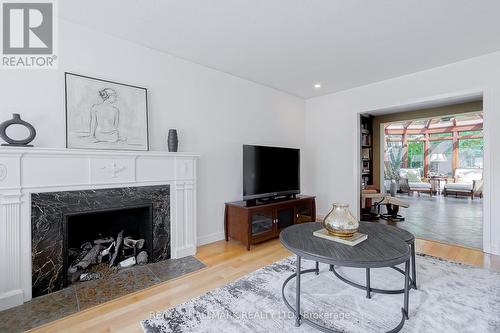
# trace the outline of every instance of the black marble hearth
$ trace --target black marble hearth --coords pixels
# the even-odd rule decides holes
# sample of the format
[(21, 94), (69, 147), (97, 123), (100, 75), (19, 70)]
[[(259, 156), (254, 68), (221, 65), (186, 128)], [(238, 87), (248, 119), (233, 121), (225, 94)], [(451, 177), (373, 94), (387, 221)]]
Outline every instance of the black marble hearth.
[(156, 262), (170, 258), (170, 189), (168, 184), (159, 186), (151, 186), (75, 191), (40, 193), (32, 193), (31, 199), (32, 247), (32, 295), (35, 297), (56, 291), (64, 287), (64, 276), (63, 272), (64, 260), (64, 231), (65, 219), (69, 215), (108, 209), (122, 209), (135, 205), (152, 205), (152, 221), (153, 233), (151, 262)]
[(75, 283), (64, 289), (36, 298), (19, 306), (5, 310), (0, 312), (0, 333), (19, 333), (67, 316), (92, 307), (164, 282), (202, 269), (206, 266), (194, 257), (189, 256), (178, 259), (170, 259), (141, 266), (135, 266), (121, 270), (115, 274), (98, 280)]

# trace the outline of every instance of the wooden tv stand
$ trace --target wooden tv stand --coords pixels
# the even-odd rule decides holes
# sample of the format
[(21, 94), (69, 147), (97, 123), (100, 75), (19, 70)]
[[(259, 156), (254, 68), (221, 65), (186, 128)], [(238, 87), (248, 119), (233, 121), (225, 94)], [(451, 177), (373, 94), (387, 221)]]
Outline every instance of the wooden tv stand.
[(312, 222), (316, 220), (315, 196), (298, 196), (295, 198), (248, 205), (246, 201), (242, 201), (230, 202), (225, 204), (225, 215), (224, 219), (225, 227), (225, 238), (228, 242), (230, 238), (241, 241), (250, 251), (250, 246), (254, 244), (278, 237), (280, 232), (285, 228), (292, 225), (301, 223)]

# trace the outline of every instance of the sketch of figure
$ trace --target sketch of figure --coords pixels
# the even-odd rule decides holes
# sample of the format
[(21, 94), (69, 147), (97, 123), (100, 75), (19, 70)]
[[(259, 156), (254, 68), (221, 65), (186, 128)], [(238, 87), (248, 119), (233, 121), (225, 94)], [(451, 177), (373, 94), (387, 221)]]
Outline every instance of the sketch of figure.
[(127, 150), (137, 150), (148, 151), (149, 145), (147, 89), (135, 86), (69, 73), (65, 73), (66, 103), (66, 136), (67, 148)]
[(100, 97), (102, 98), (102, 102), (92, 106), (90, 111), (91, 115), (90, 128), (90, 136), (96, 140), (96, 142), (116, 142), (120, 141), (119, 130), (118, 128), (120, 115), (120, 110), (114, 105), (118, 98), (118, 96), (115, 90), (111, 88), (104, 88), (98, 92)]

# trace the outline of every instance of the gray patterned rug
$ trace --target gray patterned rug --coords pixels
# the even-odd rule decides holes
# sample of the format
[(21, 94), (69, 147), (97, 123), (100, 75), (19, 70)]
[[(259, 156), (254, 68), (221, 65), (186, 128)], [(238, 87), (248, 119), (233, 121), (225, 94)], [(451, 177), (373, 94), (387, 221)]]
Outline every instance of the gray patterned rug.
[[(294, 270), (294, 256), (249, 274), (232, 283), (172, 308), (141, 322), (145, 333), (176, 332), (216, 332), (220, 333), (255, 332), (318, 332), (305, 324), (298, 328), (294, 327), (294, 318), (283, 303), (281, 296), (281, 284)], [(454, 263), (427, 256), (417, 255), (417, 279), (419, 290), (410, 290), (410, 320), (406, 322), (402, 332), (500, 332), (500, 274), (483, 269)], [(365, 291), (351, 287), (340, 281), (329, 271), (327, 265), (320, 265), (320, 275), (308, 274), (302, 276), (302, 307), (304, 314), (340, 332), (384, 332), (396, 326), (400, 320), (403, 295), (388, 295), (374, 294), (371, 299), (365, 299)], [(403, 275), (391, 269), (373, 269), (371, 281), (374, 288), (403, 288)], [(365, 269), (338, 268), (338, 272), (364, 284)], [(291, 280), (286, 290), (289, 300), (294, 301), (295, 284)], [(314, 263), (303, 260), (305, 268), (312, 268)]]

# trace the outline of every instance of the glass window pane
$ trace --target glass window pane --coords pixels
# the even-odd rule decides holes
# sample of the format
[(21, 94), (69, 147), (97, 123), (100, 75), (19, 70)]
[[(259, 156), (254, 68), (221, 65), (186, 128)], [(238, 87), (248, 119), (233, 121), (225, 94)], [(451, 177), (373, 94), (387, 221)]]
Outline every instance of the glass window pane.
[(433, 133), (429, 134), (429, 137), (432, 138), (437, 138), (448, 137), (452, 137), (452, 133), (450, 132), (448, 133)]
[(404, 129), (404, 123), (402, 122), (394, 122), (396, 123), (392, 123), (386, 126), (387, 129)]
[(477, 130), (479, 131), (469, 131), (459, 132), (459, 136), (472, 135), (482, 135), (482, 130)]
[(407, 140), (413, 140), (417, 141), (418, 140), (422, 140), (424, 139), (424, 135), (422, 134), (411, 134), (407, 135)]
[(424, 162), (424, 142), (408, 142), (408, 167), (411, 168), (422, 168), (423, 170)]
[(452, 119), (454, 117), (450, 116), (446, 116), (446, 117), (439, 118), (435, 118), (431, 120), (431, 122), (429, 126), (429, 128), (437, 128), (450, 127), (454, 125)]
[(427, 120), (414, 120), (416, 121), (412, 121), (410, 125), (409, 124), (408, 129), (424, 129), (427, 124)]
[(474, 113), (462, 115), (458, 115), (455, 117), (457, 126), (470, 125), (479, 125), (483, 123), (482, 112), (478, 112), (480, 113)]
[(440, 141), (431, 141), (429, 147), (429, 175), (432, 176), (439, 175), (452, 176), (452, 162), (453, 142), (450, 140), (444, 140)]
[(385, 138), (384, 163), (384, 169), (385, 179), (397, 179), (399, 176), (399, 171), (401, 167), (403, 154), (403, 150), (402, 135), (386, 135)]
[(463, 139), (459, 140), (459, 168), (483, 168), (483, 158), (484, 142), (482, 137), (477, 139)]
[(475, 120), (482, 119), (482, 112), (478, 112), (476, 113), (460, 114), (454, 116), (457, 122), (464, 121)]
[(385, 135), (386, 141), (401, 141), (402, 143), (402, 135), (394, 134), (388, 134), (390, 135)]

